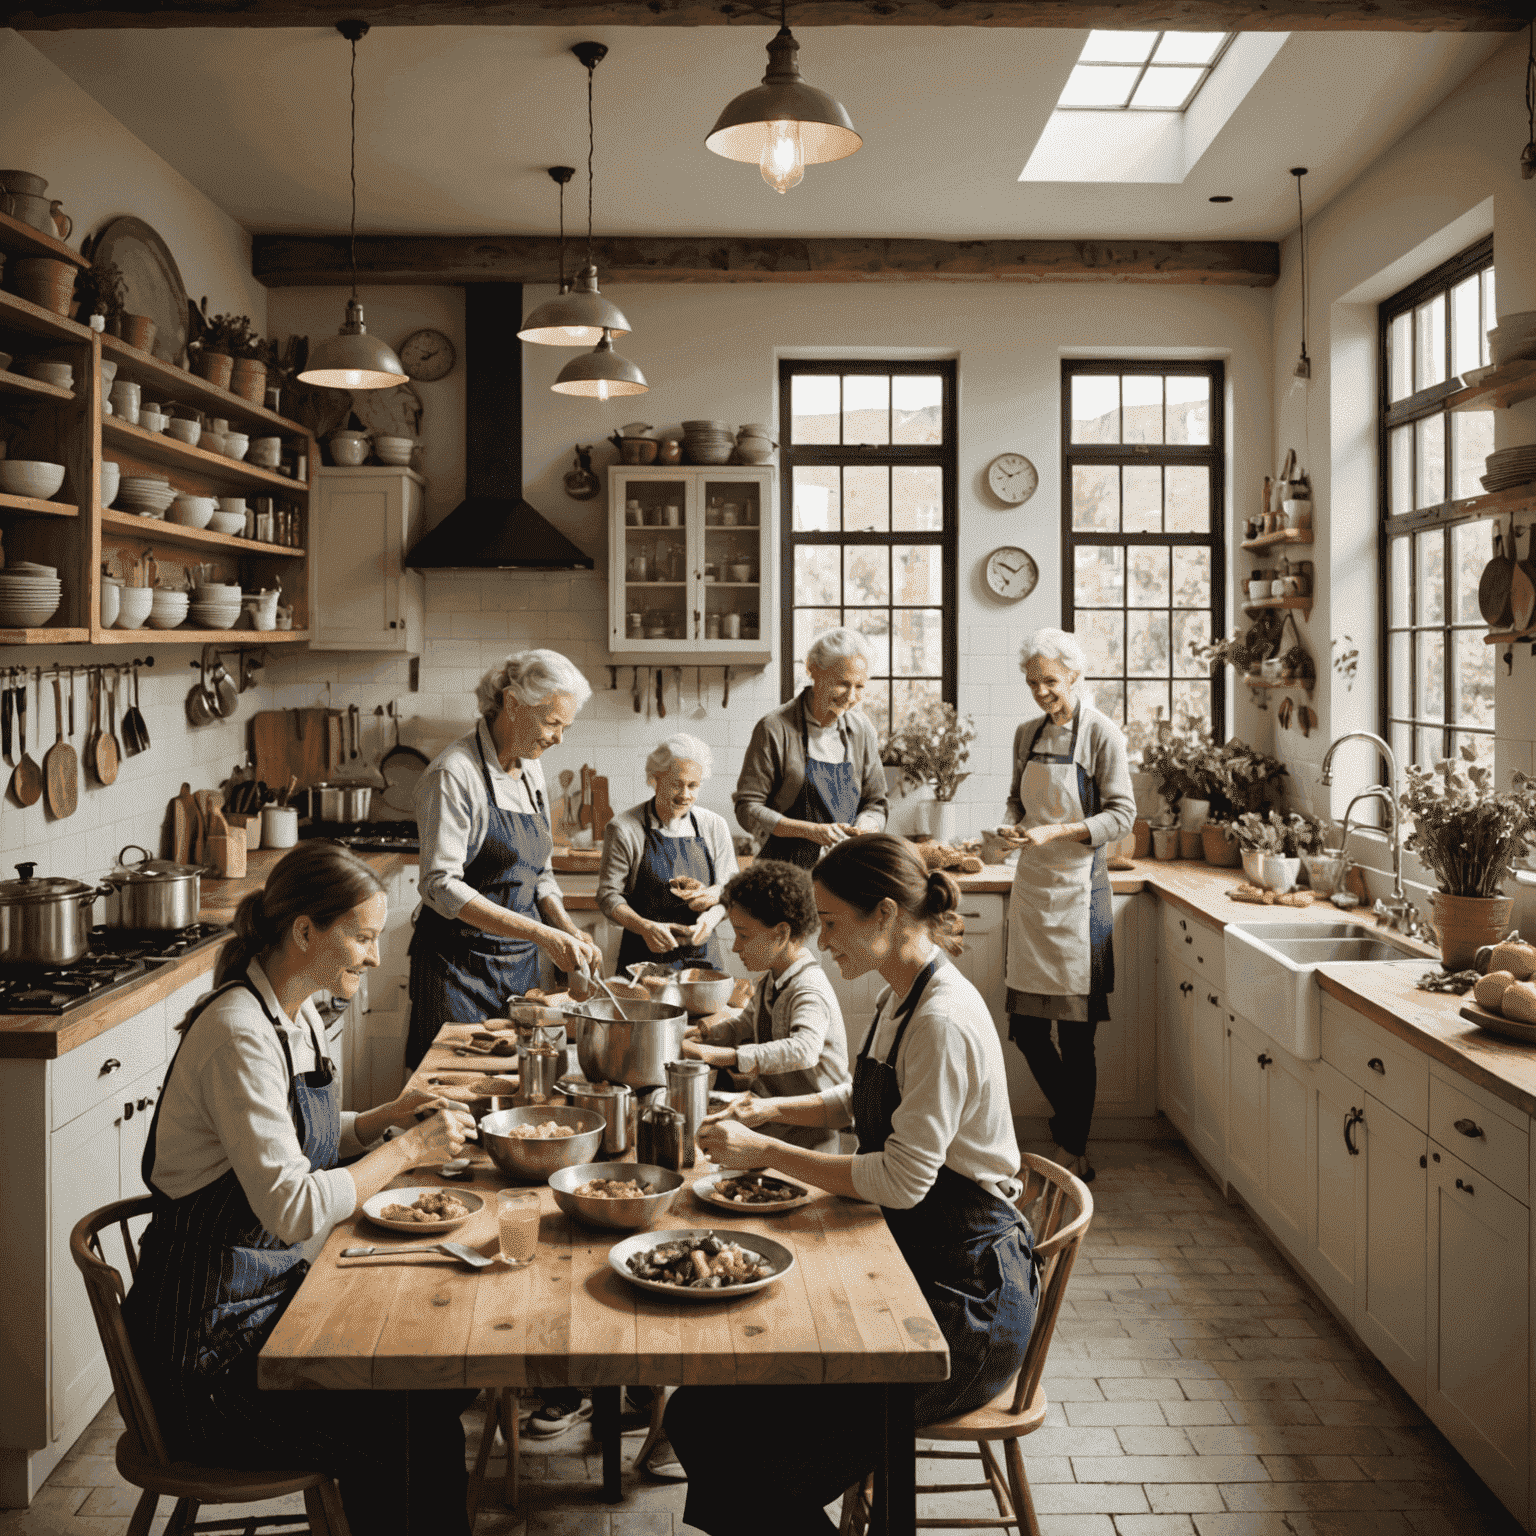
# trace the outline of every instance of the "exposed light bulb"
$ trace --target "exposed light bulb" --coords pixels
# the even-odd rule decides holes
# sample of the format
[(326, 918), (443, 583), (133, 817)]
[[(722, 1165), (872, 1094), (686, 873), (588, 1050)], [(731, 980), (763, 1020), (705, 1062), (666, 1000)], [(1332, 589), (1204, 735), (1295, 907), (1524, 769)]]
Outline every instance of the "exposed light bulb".
[(592, 328), (580, 325), (564, 326), (564, 332), (572, 341), (573, 345), (580, 345), (586, 343), (593, 343), (601, 337), (592, 335)]
[(601, 401), (606, 401), (610, 398), (609, 385), (609, 381), (605, 379), (599, 379), (597, 382), (597, 391), (596, 398)]
[(780, 194), (786, 193), (803, 179), (805, 162), (800, 122), (790, 119), (778, 119), (769, 124), (760, 161), (760, 169), (763, 179)]

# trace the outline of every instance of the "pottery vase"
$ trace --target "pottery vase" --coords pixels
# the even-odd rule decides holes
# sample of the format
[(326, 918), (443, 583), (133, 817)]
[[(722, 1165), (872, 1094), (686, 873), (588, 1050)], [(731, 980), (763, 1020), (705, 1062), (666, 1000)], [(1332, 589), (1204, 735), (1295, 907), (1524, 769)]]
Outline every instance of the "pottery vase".
[(142, 351), (148, 352), (152, 350), (157, 330), (156, 322), (149, 317), (125, 312), (121, 320), (122, 339), (128, 345)]
[(223, 389), (229, 389), (235, 360), (227, 354), (199, 350), (194, 359), (194, 370), (202, 378), (216, 387)]
[(266, 364), (260, 360), (247, 358), (234, 359), (229, 389), (235, 394), (252, 404), (261, 405), (265, 399), (266, 381)]
[(934, 800), (927, 803), (927, 823), (930, 834), (936, 841), (947, 844), (952, 843), (955, 837), (957, 828), (957, 812), (953, 801)]
[(1241, 862), (1241, 848), (1231, 836), (1225, 823), (1207, 821), (1201, 830), (1204, 860), (1215, 867), (1237, 867)]
[(1443, 968), (1449, 973), (1471, 968), (1478, 949), (1499, 943), (1508, 930), (1513, 906), (1512, 898), (1501, 897), (1461, 897), (1436, 890), (1432, 895), (1433, 925), (1440, 945)]

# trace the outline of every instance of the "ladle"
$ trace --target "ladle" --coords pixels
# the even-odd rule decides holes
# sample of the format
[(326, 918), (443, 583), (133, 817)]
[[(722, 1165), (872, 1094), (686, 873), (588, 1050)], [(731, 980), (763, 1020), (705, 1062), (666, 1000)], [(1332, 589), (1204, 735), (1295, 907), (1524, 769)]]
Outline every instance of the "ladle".
[(602, 990), (608, 999), (618, 1011), (620, 1018), (626, 1022), (633, 1022), (624, 1010), (623, 1003), (600, 975), (589, 975), (583, 971), (584, 976)]

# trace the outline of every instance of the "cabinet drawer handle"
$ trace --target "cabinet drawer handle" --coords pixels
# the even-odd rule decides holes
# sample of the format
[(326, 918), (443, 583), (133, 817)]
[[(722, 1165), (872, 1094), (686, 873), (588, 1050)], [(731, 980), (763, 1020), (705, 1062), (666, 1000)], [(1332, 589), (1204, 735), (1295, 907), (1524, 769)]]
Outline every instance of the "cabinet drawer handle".
[(1180, 982), (1179, 987), (1181, 994), (1187, 995), (1193, 990), (1191, 982)]
[(1470, 1138), (1483, 1138), (1485, 1134), (1481, 1127), (1474, 1121), (1468, 1118), (1462, 1118), (1453, 1122), (1453, 1128), (1461, 1134)]
[(143, 1097), (136, 1101), (136, 1107), (140, 1112), (152, 1105), (154, 1101), (152, 1097)]
[(1187, 924), (1185, 920), (1181, 919), (1179, 921), (1179, 926), (1181, 930), (1185, 930), (1187, 928)]
[(1365, 1116), (1363, 1110), (1352, 1107), (1344, 1122), (1343, 1132), (1346, 1148), (1351, 1156), (1359, 1156), (1360, 1150), (1353, 1138), (1352, 1132), (1355, 1126), (1364, 1122)]
[(1197, 962), (1203, 965), (1204, 961), (1204, 956), (1197, 954)]
[(1193, 941), (1193, 937), (1189, 935), (1186, 935), (1184, 942), (1192, 945)]
[(104, 1076), (121, 1069), (122, 1065), (121, 1061), (116, 1058), (108, 1058), (102, 1065), (97, 1076)]
[(135, 1105), (130, 1101), (126, 1101), (124, 1105), (123, 1119), (126, 1120), (133, 1117)]
[(1215, 994), (1208, 994), (1208, 1001), (1211, 1006), (1219, 1006), (1219, 997)]
[(971, 911), (969, 912), (961, 910), (960, 916), (964, 918), (979, 920), (983, 915), (978, 911)]
[(1458, 1178), (1455, 1182), (1455, 1187), (1459, 1190), (1463, 1191), (1470, 1196), (1474, 1194), (1474, 1187), (1469, 1183), (1464, 1183), (1463, 1179)]
[(1273, 1058), (1266, 1053), (1260, 1053), (1257, 1057), (1257, 1062), (1261, 1069), (1267, 1069), (1268, 1065), (1272, 1064)]
[(1381, 1075), (1385, 1076), (1386, 1072), (1385, 1066), (1380, 1058), (1374, 1057), (1368, 1060), (1367, 1065), (1369, 1069)]

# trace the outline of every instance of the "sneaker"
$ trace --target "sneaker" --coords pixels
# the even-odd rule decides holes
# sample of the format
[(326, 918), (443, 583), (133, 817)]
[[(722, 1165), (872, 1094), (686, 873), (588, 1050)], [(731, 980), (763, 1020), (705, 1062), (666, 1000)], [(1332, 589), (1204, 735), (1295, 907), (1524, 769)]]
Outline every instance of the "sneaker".
[(534, 1409), (525, 1425), (526, 1432), (535, 1437), (547, 1438), (562, 1434), (580, 1423), (592, 1419), (593, 1408), (590, 1399), (584, 1397), (578, 1405), (568, 1408), (563, 1404), (545, 1403)]
[(678, 1460), (667, 1438), (663, 1436), (652, 1449), (651, 1453), (641, 1470), (650, 1480), (666, 1482), (685, 1482), (689, 1479), (686, 1471)]

